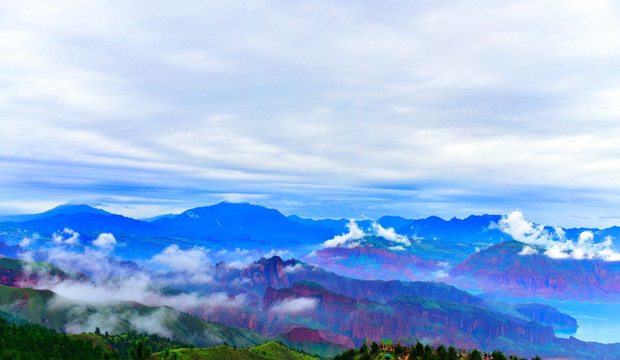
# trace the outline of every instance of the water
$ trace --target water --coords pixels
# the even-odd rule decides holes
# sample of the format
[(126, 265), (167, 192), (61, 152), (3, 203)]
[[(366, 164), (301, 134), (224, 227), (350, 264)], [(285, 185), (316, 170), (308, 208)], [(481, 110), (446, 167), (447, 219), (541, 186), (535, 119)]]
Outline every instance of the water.
[(583, 341), (592, 341), (602, 343), (620, 343), (620, 303), (602, 303), (588, 302), (566, 301), (554, 301), (539, 297), (518, 298), (492, 296), (493, 300), (503, 301), (509, 303), (519, 303), (532, 302), (551, 305), (560, 311), (574, 317), (577, 321), (579, 327), (575, 330), (555, 330), (556, 337), (565, 338), (572, 336)]
[[(585, 341), (594, 341), (604, 343), (620, 343), (620, 303), (613, 303), (609, 304), (603, 303), (583, 303), (571, 301), (561, 302), (557, 302), (546, 300), (544, 302), (575, 318), (577, 320), (579, 327), (575, 332), (556, 331), (556, 336), (566, 338), (573, 336), (578, 339)], [(538, 302), (543, 302), (542, 299), (537, 299)]]

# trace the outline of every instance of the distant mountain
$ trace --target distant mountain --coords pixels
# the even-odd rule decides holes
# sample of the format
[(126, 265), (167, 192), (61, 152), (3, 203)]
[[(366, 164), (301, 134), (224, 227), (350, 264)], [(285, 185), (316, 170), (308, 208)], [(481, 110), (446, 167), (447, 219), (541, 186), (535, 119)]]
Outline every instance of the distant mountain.
[(49, 234), (68, 228), (82, 234), (94, 235), (105, 232), (118, 233), (123, 233), (141, 235), (152, 235), (157, 233), (157, 229), (152, 224), (119, 215), (106, 213), (82, 212), (81, 213), (57, 214), (17, 223), (7, 223), (19, 228)]
[(501, 215), (488, 215), (473, 215), (463, 219), (452, 218), (451, 220), (447, 221), (435, 216), (412, 221), (399, 227), (395, 227), (398, 233), (422, 238), (447, 240), (455, 242), (473, 243), (481, 243), (498, 242), (508, 237), (508, 236), (499, 230), (492, 227), (491, 224), (496, 223), (501, 219)]
[(322, 227), (305, 225), (291, 220), (276, 210), (246, 203), (233, 203), (223, 202), (215, 205), (188, 210), (174, 217), (159, 219), (151, 223), (170, 236), (175, 236), (188, 238), (233, 240), (240, 241), (236, 246), (242, 246), (247, 243), (261, 247), (275, 247), (279, 246), (288, 247), (297, 245), (314, 244), (324, 241), (334, 236), (334, 232)]
[(42, 213), (33, 214), (17, 215), (12, 215), (0, 216), (0, 222), (21, 222), (35, 220), (53, 216), (58, 215), (70, 215), (82, 213), (87, 213), (105, 215), (110, 215), (110, 213), (100, 209), (94, 208), (90, 206), (86, 205), (80, 205), (64, 204), (49, 210)]
[(350, 221), (346, 219), (323, 219), (317, 220), (305, 218), (302, 218), (296, 215), (291, 215), (287, 217), (293, 221), (300, 223), (307, 226), (318, 227), (322, 228), (329, 229), (335, 234), (339, 234), (347, 232), (346, 226)]
[(537, 295), (551, 299), (587, 301), (599, 300), (604, 301), (620, 301), (620, 262), (596, 260), (553, 259), (543, 254), (544, 249), (539, 249), (537, 254), (522, 255), (521, 251), (527, 245), (516, 241), (509, 241), (488, 248), (472, 255), (468, 259), (454, 267), (450, 272), (452, 283), (465, 287), (476, 288), (493, 293), (510, 294), (516, 296), (526, 296)]
[[(447, 270), (437, 260), (425, 260), (415, 254), (415, 249), (408, 246), (408, 250), (396, 250), (390, 249), (388, 243), (382, 246), (377, 244), (375, 239), (374, 244), (370, 243), (353, 247), (332, 247), (324, 248), (304, 257), (303, 260), (318, 266), (345, 276), (374, 280), (417, 280), (441, 277), (441, 272)], [(393, 246), (398, 246), (398, 244), (389, 244)]]

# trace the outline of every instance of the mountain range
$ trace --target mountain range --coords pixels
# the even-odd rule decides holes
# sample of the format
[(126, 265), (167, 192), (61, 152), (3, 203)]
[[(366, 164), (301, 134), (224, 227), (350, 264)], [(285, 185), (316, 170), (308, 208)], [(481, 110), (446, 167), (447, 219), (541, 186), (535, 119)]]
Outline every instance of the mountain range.
[[(259, 206), (226, 202), (188, 210), (178, 215), (163, 215), (148, 221), (129, 218), (84, 205), (64, 205), (39, 214), (0, 217), (0, 254), (6, 257), (0, 263), (0, 310), (19, 318), (73, 333), (99, 323), (116, 332), (140, 329), (145, 324), (158, 324), (161, 334), (200, 346), (228, 343), (248, 347), (276, 339), (308, 352), (332, 356), (350, 346), (359, 347), (366, 339), (377, 340), (386, 337), (409, 345), (419, 341), (469, 348), (497, 349), (519, 354), (574, 358), (618, 358), (620, 345), (585, 343), (575, 338), (559, 339), (553, 332), (558, 329), (576, 329), (578, 320), (548, 305), (533, 303), (528, 298), (534, 296), (555, 300), (614, 301), (620, 300), (620, 262), (597, 258), (549, 257), (544, 246), (515, 241), (510, 232), (497, 225), (506, 217), (491, 214), (446, 220), (437, 217), (415, 220), (389, 215), (375, 220), (307, 219)], [(81, 286), (98, 291), (117, 289), (120, 295), (136, 278), (146, 282), (139, 297), (91, 303), (69, 297)], [(563, 229), (539, 227), (552, 234), (560, 233), (568, 239), (591, 233), (590, 243), (618, 233), (618, 229)], [(511, 297), (509, 302), (492, 301), (491, 293)], [(488, 292), (479, 297), (463, 289)], [(285, 261), (276, 252), (293, 258)], [(164, 271), (160, 264), (174, 267)]]

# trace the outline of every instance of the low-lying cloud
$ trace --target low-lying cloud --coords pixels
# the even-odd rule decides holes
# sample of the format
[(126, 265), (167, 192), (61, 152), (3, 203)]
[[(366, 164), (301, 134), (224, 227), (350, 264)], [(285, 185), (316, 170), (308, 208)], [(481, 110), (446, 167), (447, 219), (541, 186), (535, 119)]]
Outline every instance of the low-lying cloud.
[(61, 231), (55, 232), (52, 236), (52, 241), (57, 244), (61, 244), (74, 245), (79, 243), (79, 239), (80, 233), (76, 232), (69, 228), (65, 228)]
[(354, 220), (349, 220), (349, 223), (346, 225), (349, 231), (346, 234), (338, 235), (331, 239), (326, 241), (322, 245), (325, 247), (336, 247), (340, 246), (344, 247), (351, 248), (359, 246), (361, 242), (359, 240), (366, 236), (365, 232), (360, 228)]
[(117, 242), (113, 234), (109, 233), (101, 233), (103, 234), (99, 234), (97, 238), (93, 241), (93, 245), (103, 249), (112, 249), (116, 246)]
[(294, 315), (296, 314), (314, 310), (319, 304), (319, 300), (315, 298), (299, 297), (301, 298), (286, 299), (281, 302), (272, 304), (270, 311), (278, 315)]
[[(596, 243), (594, 241), (594, 233), (588, 230), (581, 232), (577, 240), (567, 239), (564, 230), (558, 227), (553, 228), (553, 231), (550, 231), (542, 225), (537, 225), (525, 219), (523, 214), (519, 211), (514, 211), (508, 215), (501, 218), (497, 225), (500, 230), (511, 236), (516, 240), (531, 245), (541, 246), (545, 248), (544, 255), (554, 259), (567, 259), (571, 258), (577, 260), (589, 259), (590, 260), (597, 259), (607, 261), (620, 261), (620, 254), (612, 250), (613, 240), (610, 236), (606, 237), (604, 241)], [(520, 255), (531, 255), (538, 254), (538, 251), (531, 247), (527, 246), (520, 251)]]
[(376, 222), (371, 223), (370, 233), (366, 233), (363, 229), (360, 228), (355, 220), (349, 220), (349, 223), (347, 224), (348, 232), (337, 236), (324, 242), (321, 246), (328, 248), (341, 246), (339, 247), (353, 248), (362, 245), (362, 240), (365, 236), (372, 235), (383, 238), (388, 241), (400, 244), (391, 246), (390, 249), (398, 251), (405, 250), (403, 246), (411, 246), (411, 240), (406, 236), (396, 233), (392, 227), (386, 229)]
[(181, 271), (194, 272), (199, 271), (210, 265), (210, 262), (207, 255), (210, 251), (202, 247), (196, 246), (190, 249), (183, 250), (176, 244), (172, 244), (165, 248), (162, 253), (155, 255), (151, 260), (152, 263), (160, 264), (165, 266), (172, 270)]

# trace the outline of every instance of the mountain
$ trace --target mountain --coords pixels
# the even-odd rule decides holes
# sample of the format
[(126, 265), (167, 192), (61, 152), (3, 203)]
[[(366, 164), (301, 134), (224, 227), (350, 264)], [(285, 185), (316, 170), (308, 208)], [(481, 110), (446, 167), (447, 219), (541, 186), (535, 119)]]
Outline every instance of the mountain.
[(43, 278), (47, 281), (51, 279), (57, 283), (65, 280), (86, 281), (88, 278), (83, 274), (70, 270), (60, 268), (50, 263), (28, 261), (19, 259), (5, 258), (0, 258), (0, 285), (15, 287), (27, 287), (35, 285)]
[(315, 244), (326, 240), (334, 236), (334, 232), (322, 227), (305, 225), (291, 220), (276, 210), (246, 203), (233, 203), (223, 202), (215, 205), (190, 209), (177, 216), (155, 220), (151, 224), (156, 226), (170, 236), (206, 239), (210, 238), (226, 240), (233, 240), (242, 241), (238, 245), (245, 243), (257, 244), (261, 247), (267, 247)]
[(556, 338), (552, 328), (533, 321), (529, 321), (507, 315), (482, 306), (459, 304), (448, 301), (403, 295), (384, 303), (363, 299), (354, 299), (328, 290), (313, 282), (294, 283), (290, 288), (268, 288), (265, 294), (263, 307), (267, 313), (264, 331), (272, 334), (301, 326), (317, 329), (333, 338), (349, 337), (358, 348), (367, 338), (375, 342), (384, 337), (410, 346), (419, 340), (435, 344), (444, 343), (463, 348), (494, 349), (509, 353), (516, 353), (529, 358), (539, 354), (544, 358), (588, 359), (616, 359), (620, 357), (620, 344), (587, 343), (574, 338), (566, 339)]
[(242, 347), (254, 346), (266, 342), (265, 338), (247, 329), (230, 328), (217, 323), (206, 322), (196, 317), (190, 316), (169, 307), (153, 307), (134, 302), (118, 301), (98, 304), (92, 303), (76, 302), (60, 296), (48, 290), (39, 290), (28, 288), (13, 288), (0, 285), (0, 309), (18, 318), (54, 329), (70, 333), (93, 332), (95, 327), (113, 334), (133, 331), (154, 333), (197, 346), (212, 346), (226, 343)]
[(597, 260), (554, 259), (542, 254), (545, 249), (537, 249), (537, 253), (526, 255), (521, 253), (526, 244), (515, 241), (509, 241), (488, 248), (472, 255), (463, 262), (455, 266), (450, 272), (451, 282), (464, 287), (475, 288), (494, 293), (510, 294), (514, 296), (526, 296), (537, 295), (552, 299), (586, 301), (620, 301), (620, 262)]
[(291, 215), (287, 217), (293, 221), (300, 223), (307, 226), (318, 227), (329, 229), (335, 234), (339, 234), (347, 232), (347, 227), (346, 227), (350, 220), (344, 219), (321, 219), (317, 220), (305, 218), (302, 218), (296, 215)]
[[(534, 322), (527, 322), (506, 316), (481, 307), (412, 296), (400, 296), (386, 303), (382, 303), (363, 299), (354, 299), (328, 290), (313, 282), (294, 283), (290, 288), (275, 289), (269, 287), (265, 293), (263, 307), (267, 312), (267, 332), (278, 333), (294, 327), (312, 325), (325, 331), (331, 331), (335, 335), (343, 335), (349, 337), (359, 347), (367, 338), (376, 341), (382, 338), (396, 339), (417, 338), (433, 339), (433, 342), (442, 342), (465, 348), (486, 348), (489, 343), (502, 336), (521, 342), (530, 342), (542, 344), (554, 338), (553, 329), (546, 327)], [(316, 305), (316, 309), (311, 311), (300, 310), (296, 312), (280, 310), (283, 304), (293, 303), (293, 299), (311, 299)]]
[(294, 282), (309, 281), (317, 283), (329, 290), (337, 292), (356, 299), (366, 298), (378, 301), (388, 301), (400, 295), (411, 295), (437, 299), (441, 299), (464, 304), (482, 304), (484, 300), (444, 283), (416, 281), (401, 281), (365, 280), (346, 277), (294, 259), (285, 261), (276, 255), (268, 259), (263, 258), (241, 269), (232, 268), (223, 263), (217, 264), (215, 270), (215, 288), (220, 289), (232, 289), (247, 288), (262, 296), (268, 287), (281, 288), (291, 286)]
[[(445, 272), (445, 267), (438, 260), (425, 260), (416, 255), (415, 249), (403, 250), (394, 244), (377, 245), (375, 240), (374, 244), (369, 242), (355, 247), (346, 247), (340, 246), (323, 248), (303, 257), (303, 260), (320, 267), (346, 276), (371, 280), (379, 279), (392, 280), (413, 280), (435, 278)], [(391, 249), (389, 245), (398, 247)]]
[(90, 206), (86, 205), (80, 205), (64, 204), (51, 209), (44, 212), (35, 214), (13, 215), (0, 216), (0, 222), (22, 222), (40, 219), (50, 217), (57, 215), (70, 215), (82, 213), (87, 213), (105, 215), (110, 215), (110, 213), (100, 209), (94, 208)]
[(14, 222), (5, 222), (4, 225), (9, 225), (20, 228), (38, 232), (50, 235), (65, 228), (68, 228), (81, 234), (85, 234), (92, 237), (104, 232), (115, 233), (123, 233), (141, 235), (153, 235), (157, 233), (157, 229), (152, 224), (119, 215), (104, 213), (81, 212), (66, 214), (62, 213), (16, 223)]
[[(295, 349), (299, 349), (309, 354), (317, 354), (328, 357), (332, 357), (341, 353), (353, 347), (353, 343), (345, 338), (341, 339), (342, 343), (334, 343), (333, 341), (337, 341), (338, 337), (334, 338), (332, 337), (326, 336), (318, 330), (301, 327), (295, 327), (289, 331), (275, 336), (274, 339), (282, 342)], [(327, 340), (328, 337), (333, 340)]]

